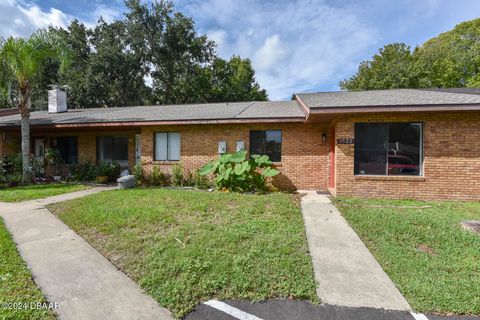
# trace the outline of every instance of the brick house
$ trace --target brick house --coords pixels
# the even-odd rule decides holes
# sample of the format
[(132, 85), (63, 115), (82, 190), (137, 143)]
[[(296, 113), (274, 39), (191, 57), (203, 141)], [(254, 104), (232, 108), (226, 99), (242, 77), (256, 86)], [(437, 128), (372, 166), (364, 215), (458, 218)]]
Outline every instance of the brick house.
[[(174, 164), (181, 163), (187, 170), (195, 170), (221, 153), (244, 149), (253, 154), (268, 154), (282, 173), (274, 179), (277, 186), (286, 189), (309, 189), (325, 191), (338, 195), (423, 199), (480, 199), (480, 89), (410, 89), (346, 92), (332, 92), (297, 94), (292, 101), (246, 102), (89, 109), (66, 110), (66, 106), (50, 100), (49, 111), (31, 112), (32, 154), (40, 158), (47, 147), (57, 148), (67, 164), (89, 160), (93, 162), (114, 160), (131, 170), (136, 163), (148, 171), (155, 165), (168, 172)], [(10, 155), (20, 152), (19, 114), (0, 115), (0, 155)]]

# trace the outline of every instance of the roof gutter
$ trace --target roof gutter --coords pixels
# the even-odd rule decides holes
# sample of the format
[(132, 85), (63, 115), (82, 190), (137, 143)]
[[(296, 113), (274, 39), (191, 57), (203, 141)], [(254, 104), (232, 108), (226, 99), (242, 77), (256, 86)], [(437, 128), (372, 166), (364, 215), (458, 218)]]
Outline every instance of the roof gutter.
[[(32, 124), (31, 126), (35, 128), (91, 128), (100, 127), (104, 128), (109, 127), (124, 127), (147, 126), (181, 125), (197, 125), (220, 124), (245, 124), (268, 123), (305, 123), (305, 117), (293, 117), (291, 118), (260, 118), (238, 119), (224, 119), (192, 120), (184, 120), (162, 121), (135, 121), (101, 122), (79, 123), (62, 123), (40, 124)], [(19, 124), (4, 125), (0, 124), (0, 128), (14, 128), (19, 127)]]
[(384, 113), (399, 112), (418, 112), (453, 111), (480, 111), (480, 104), (441, 104), (437, 105), (407, 105), (389, 106), (385, 105), (373, 106), (362, 106), (346, 107), (342, 106), (334, 107), (327, 107), (311, 108), (310, 113), (314, 115), (324, 115), (333, 114), (331, 115), (346, 114), (371, 113), (376, 113), (380, 112)]

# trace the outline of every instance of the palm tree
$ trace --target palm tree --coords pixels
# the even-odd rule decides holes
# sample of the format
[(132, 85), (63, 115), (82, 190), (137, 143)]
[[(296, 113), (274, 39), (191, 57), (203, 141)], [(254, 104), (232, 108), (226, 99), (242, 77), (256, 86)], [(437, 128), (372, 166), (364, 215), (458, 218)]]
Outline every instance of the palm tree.
[(26, 183), (31, 181), (30, 157), (30, 115), (32, 88), (32, 83), (40, 74), (42, 64), (48, 59), (57, 59), (60, 63), (60, 70), (65, 69), (69, 62), (70, 51), (63, 41), (54, 33), (43, 30), (39, 30), (28, 38), (16, 38), (10, 37), (5, 41), (0, 44), (0, 64), (5, 75), (1, 78), (6, 78), (10, 81), (2, 81), (4, 86), (13, 84), (18, 92), (15, 102), (15, 106), (19, 108), (21, 119), (21, 135), (22, 141), (21, 145), (23, 170), (22, 175), (22, 181)]

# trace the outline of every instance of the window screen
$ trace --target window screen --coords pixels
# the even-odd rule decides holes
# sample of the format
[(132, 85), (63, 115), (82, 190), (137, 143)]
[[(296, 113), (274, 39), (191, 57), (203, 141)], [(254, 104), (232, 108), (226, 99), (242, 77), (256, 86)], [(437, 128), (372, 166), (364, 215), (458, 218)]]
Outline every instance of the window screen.
[(282, 130), (264, 130), (260, 131), (250, 131), (250, 155), (268, 155), (271, 161), (277, 162), (281, 161)]
[(159, 132), (155, 134), (155, 151), (154, 149), (155, 156), (155, 160), (160, 161), (176, 161), (180, 160), (181, 143), (180, 140), (180, 133), (176, 132)]
[(354, 173), (358, 175), (421, 175), (422, 151), (422, 123), (355, 123), (355, 130)]
[(97, 138), (97, 157), (98, 161), (107, 161), (111, 162), (113, 161), (117, 162), (122, 166), (128, 165), (128, 137), (101, 136)]

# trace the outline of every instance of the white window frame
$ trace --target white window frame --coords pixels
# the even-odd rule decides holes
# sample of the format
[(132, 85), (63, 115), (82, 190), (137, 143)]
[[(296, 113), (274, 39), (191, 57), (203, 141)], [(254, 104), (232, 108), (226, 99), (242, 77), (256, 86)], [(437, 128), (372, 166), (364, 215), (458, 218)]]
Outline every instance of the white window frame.
[[(154, 142), (154, 149), (153, 151), (154, 161), (180, 161), (181, 155), (181, 136), (180, 132), (155, 132), (153, 136)], [(165, 134), (166, 136), (166, 150), (165, 154), (166, 154), (165, 158), (158, 158), (157, 155), (157, 135), (159, 135), (160, 134)], [(171, 142), (170, 137), (173, 133), (174, 134), (178, 135), (178, 158), (172, 157), (171, 153), (170, 155), (171, 145), (170, 147)]]

